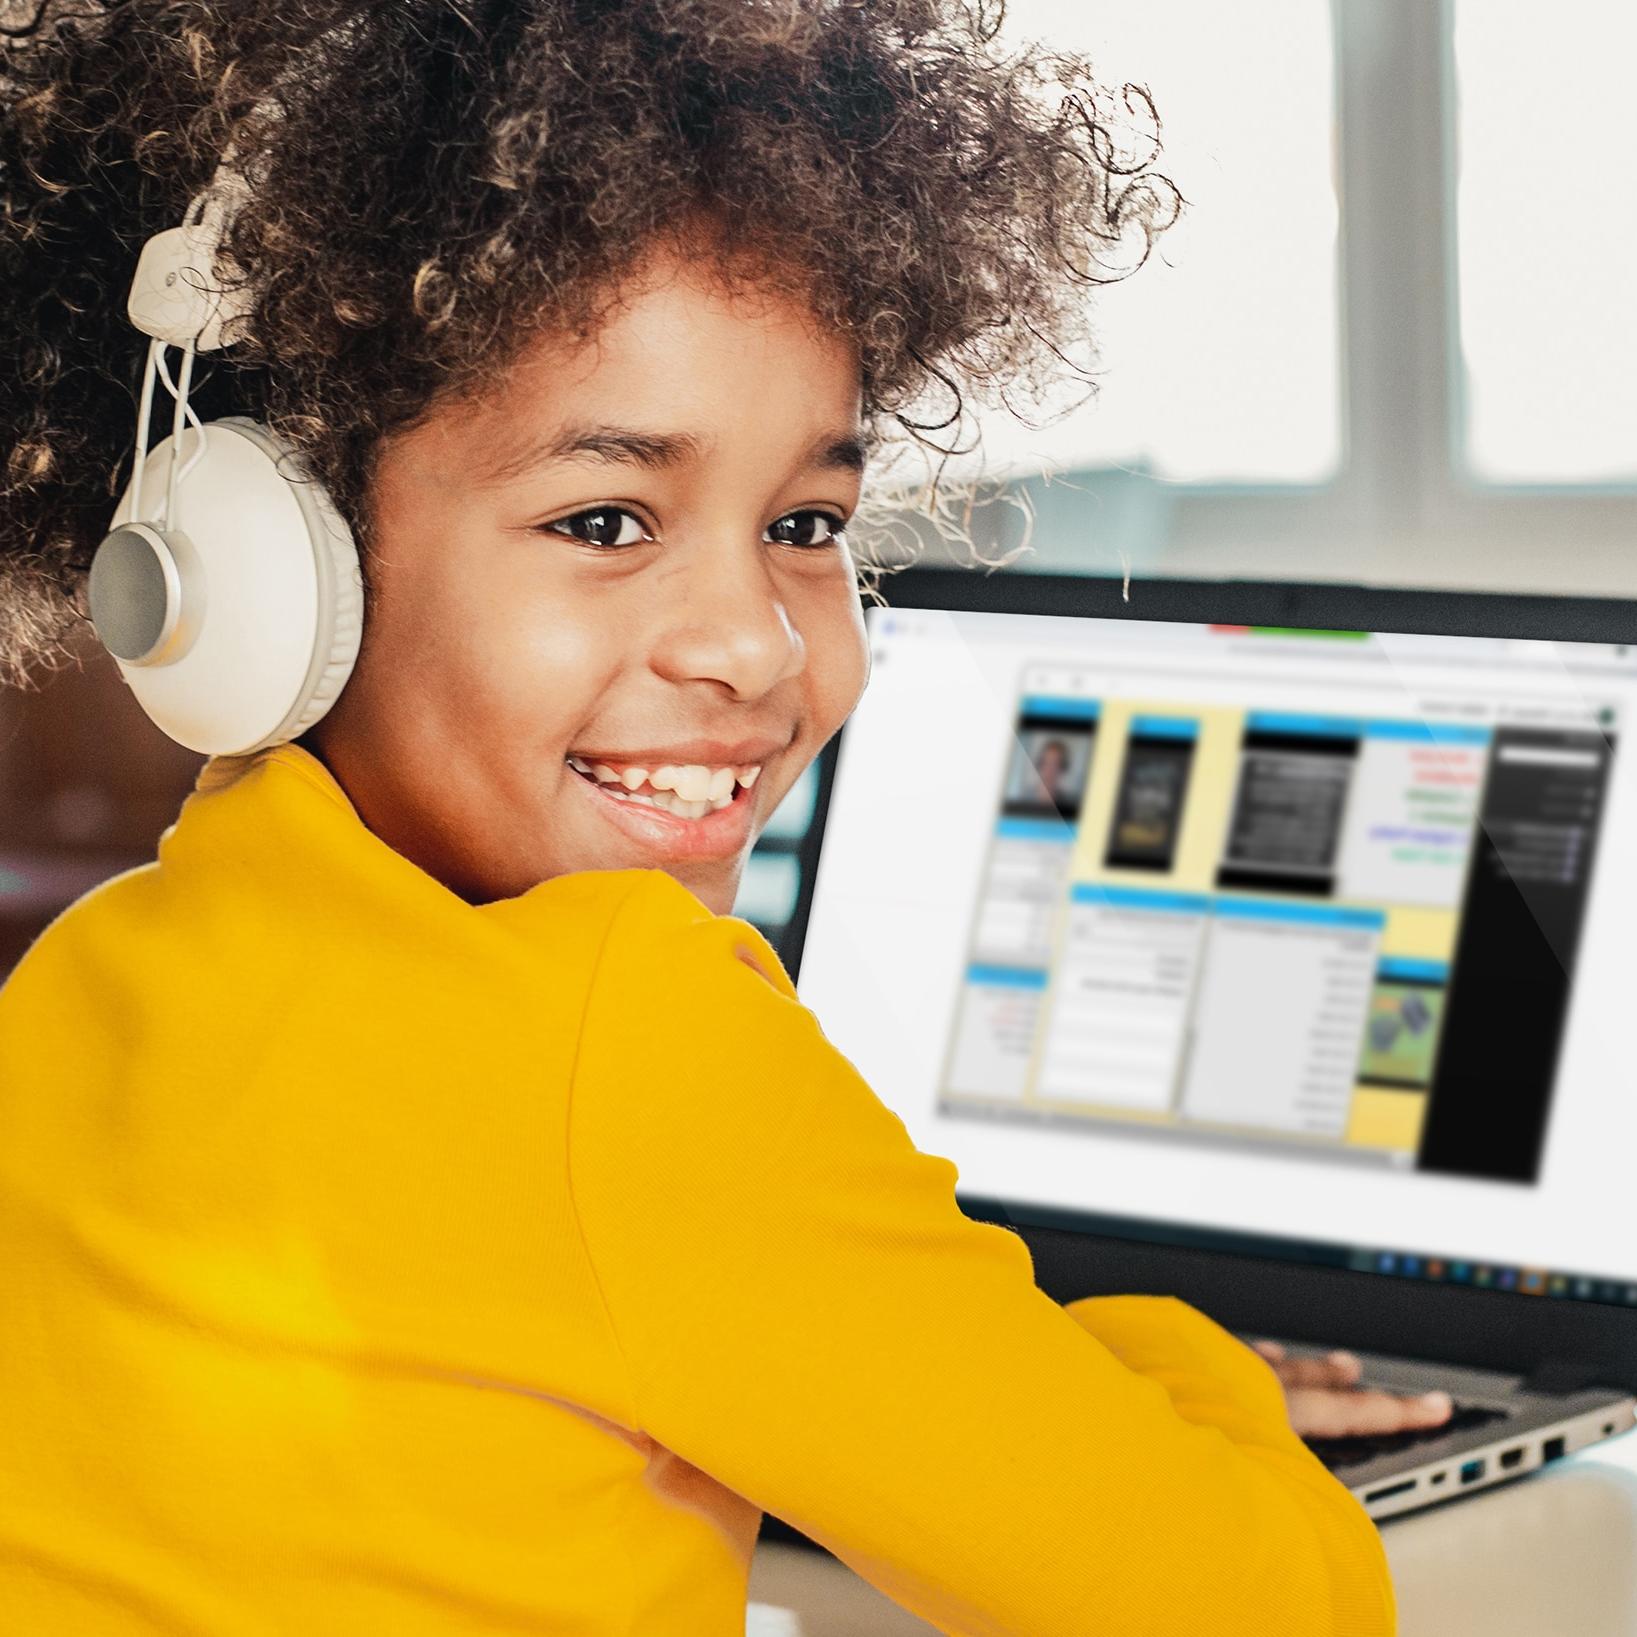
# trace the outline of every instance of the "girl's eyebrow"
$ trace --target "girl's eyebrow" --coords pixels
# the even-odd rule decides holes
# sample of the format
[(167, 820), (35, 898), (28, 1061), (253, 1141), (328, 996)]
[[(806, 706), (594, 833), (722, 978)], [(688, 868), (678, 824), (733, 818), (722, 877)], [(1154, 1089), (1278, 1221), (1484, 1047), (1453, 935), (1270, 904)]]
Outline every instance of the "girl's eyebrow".
[[(580, 424), (563, 427), (549, 437), (486, 469), (483, 480), (492, 484), (505, 482), (545, 463), (569, 459), (592, 459), (614, 464), (633, 464), (652, 470), (662, 470), (702, 458), (705, 446), (693, 434), (649, 432), (605, 424)], [(848, 432), (822, 434), (806, 451), (801, 465), (863, 473), (868, 452), (859, 433)]]

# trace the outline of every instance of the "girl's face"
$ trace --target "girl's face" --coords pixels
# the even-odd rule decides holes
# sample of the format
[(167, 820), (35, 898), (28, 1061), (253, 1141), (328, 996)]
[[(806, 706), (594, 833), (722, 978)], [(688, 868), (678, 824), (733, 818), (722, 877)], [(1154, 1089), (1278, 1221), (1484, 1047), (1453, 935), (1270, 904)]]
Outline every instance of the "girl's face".
[(733, 301), (710, 280), (707, 263), (653, 251), (624, 302), (588, 342), (554, 337), (535, 345), (483, 396), (444, 406), (384, 447), (373, 480), (372, 602), (359, 661), (339, 703), (307, 737), (377, 836), (473, 903), (512, 896), (565, 871), (662, 867), (718, 912), (730, 909), (746, 853), (767, 817), (856, 703), (867, 676), (867, 651), (850, 554), (833, 535), (858, 505), (863, 465), (857, 356), (841, 337), (815, 332), (805, 309), (765, 291)]

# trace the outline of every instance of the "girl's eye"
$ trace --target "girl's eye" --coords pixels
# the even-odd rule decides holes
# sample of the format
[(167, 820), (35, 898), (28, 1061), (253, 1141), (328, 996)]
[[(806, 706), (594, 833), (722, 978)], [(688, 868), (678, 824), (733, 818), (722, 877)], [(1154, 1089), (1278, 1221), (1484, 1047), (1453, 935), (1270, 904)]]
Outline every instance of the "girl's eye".
[[(564, 535), (597, 548), (610, 549), (632, 546), (652, 539), (639, 518), (623, 507), (604, 506), (587, 509), (541, 527), (542, 532)], [(841, 539), (845, 524), (842, 518), (820, 510), (805, 509), (788, 514), (771, 525), (766, 535), (772, 542), (802, 548), (818, 548), (837, 543)]]
[[(800, 547), (821, 547), (836, 543), (841, 539), (845, 526), (844, 519), (819, 510), (799, 510), (779, 519), (769, 527), (768, 536), (773, 542)], [(825, 532), (818, 533), (815, 525), (822, 525)]]
[(585, 510), (542, 527), (545, 532), (564, 534), (595, 547), (612, 548), (631, 546), (651, 538), (637, 517), (624, 508), (605, 506)]

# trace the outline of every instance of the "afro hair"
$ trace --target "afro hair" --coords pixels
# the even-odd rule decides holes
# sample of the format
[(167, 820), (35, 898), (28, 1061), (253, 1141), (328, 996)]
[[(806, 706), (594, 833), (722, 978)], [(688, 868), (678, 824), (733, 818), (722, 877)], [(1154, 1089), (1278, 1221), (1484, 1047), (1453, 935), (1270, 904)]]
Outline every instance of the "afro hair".
[[(0, 348), (14, 363), (0, 378), (0, 680), (19, 681), (82, 620), (85, 575), (131, 467), (144, 343), (124, 314), (129, 281), (146, 238), (178, 223), (230, 147), (250, 194), (232, 217), (219, 264), (249, 299), (234, 346), (203, 356), (191, 398), (203, 417), (248, 413), (290, 441), (354, 527), (368, 565), (371, 461), (381, 442), (445, 398), (476, 390), (543, 328), (589, 333), (638, 246), (708, 218), (723, 265), (785, 282), (857, 346), (869, 447), (951, 451), (972, 397), (1009, 404), (1092, 356), (1088, 288), (1137, 267), (1181, 201), (1153, 170), (1159, 125), (1141, 89), (1103, 90), (1084, 59), (1035, 44), (1002, 46), (1002, 6), (967, 0), (391, 0), (0, 0)], [(1113, 135), (1129, 117), (1142, 129), (1135, 159)]]

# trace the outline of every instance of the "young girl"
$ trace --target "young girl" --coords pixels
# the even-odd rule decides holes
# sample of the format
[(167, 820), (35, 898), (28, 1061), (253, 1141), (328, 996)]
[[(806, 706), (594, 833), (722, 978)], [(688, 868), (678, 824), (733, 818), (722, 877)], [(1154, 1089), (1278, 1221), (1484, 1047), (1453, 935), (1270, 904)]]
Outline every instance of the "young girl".
[(1015, 382), (1078, 338), (1087, 279), (1166, 214), (1163, 185), (1120, 170), (1073, 61), (1002, 50), (956, 0), (291, 0), (10, 6), (0, 153), (7, 658), (18, 667), (65, 630), (130, 469), (139, 344), (124, 303), (143, 241), (176, 223), (229, 151), (246, 187), (221, 241), (245, 319), (194, 384), (201, 416), (251, 415), (295, 449), (358, 540), (366, 588), (362, 649), (334, 708), (292, 742), (210, 760), (154, 862), (92, 892), (40, 937), (0, 996), (0, 1629), (36, 1637), (465, 1632), (738, 1633), (761, 1511), (784, 1517), (939, 1628), (962, 1633), (1387, 1634), (1394, 1600), (1374, 1527), (1295, 1435), (1276, 1371), (1202, 1314), (1162, 1295), (1051, 1302), (1019, 1237), (961, 1214), (953, 1164), (925, 1154), (822, 1036), (762, 939), (726, 913), (755, 833), (859, 698), (867, 667), (848, 530), (869, 455), (911, 434), (927, 386)]

